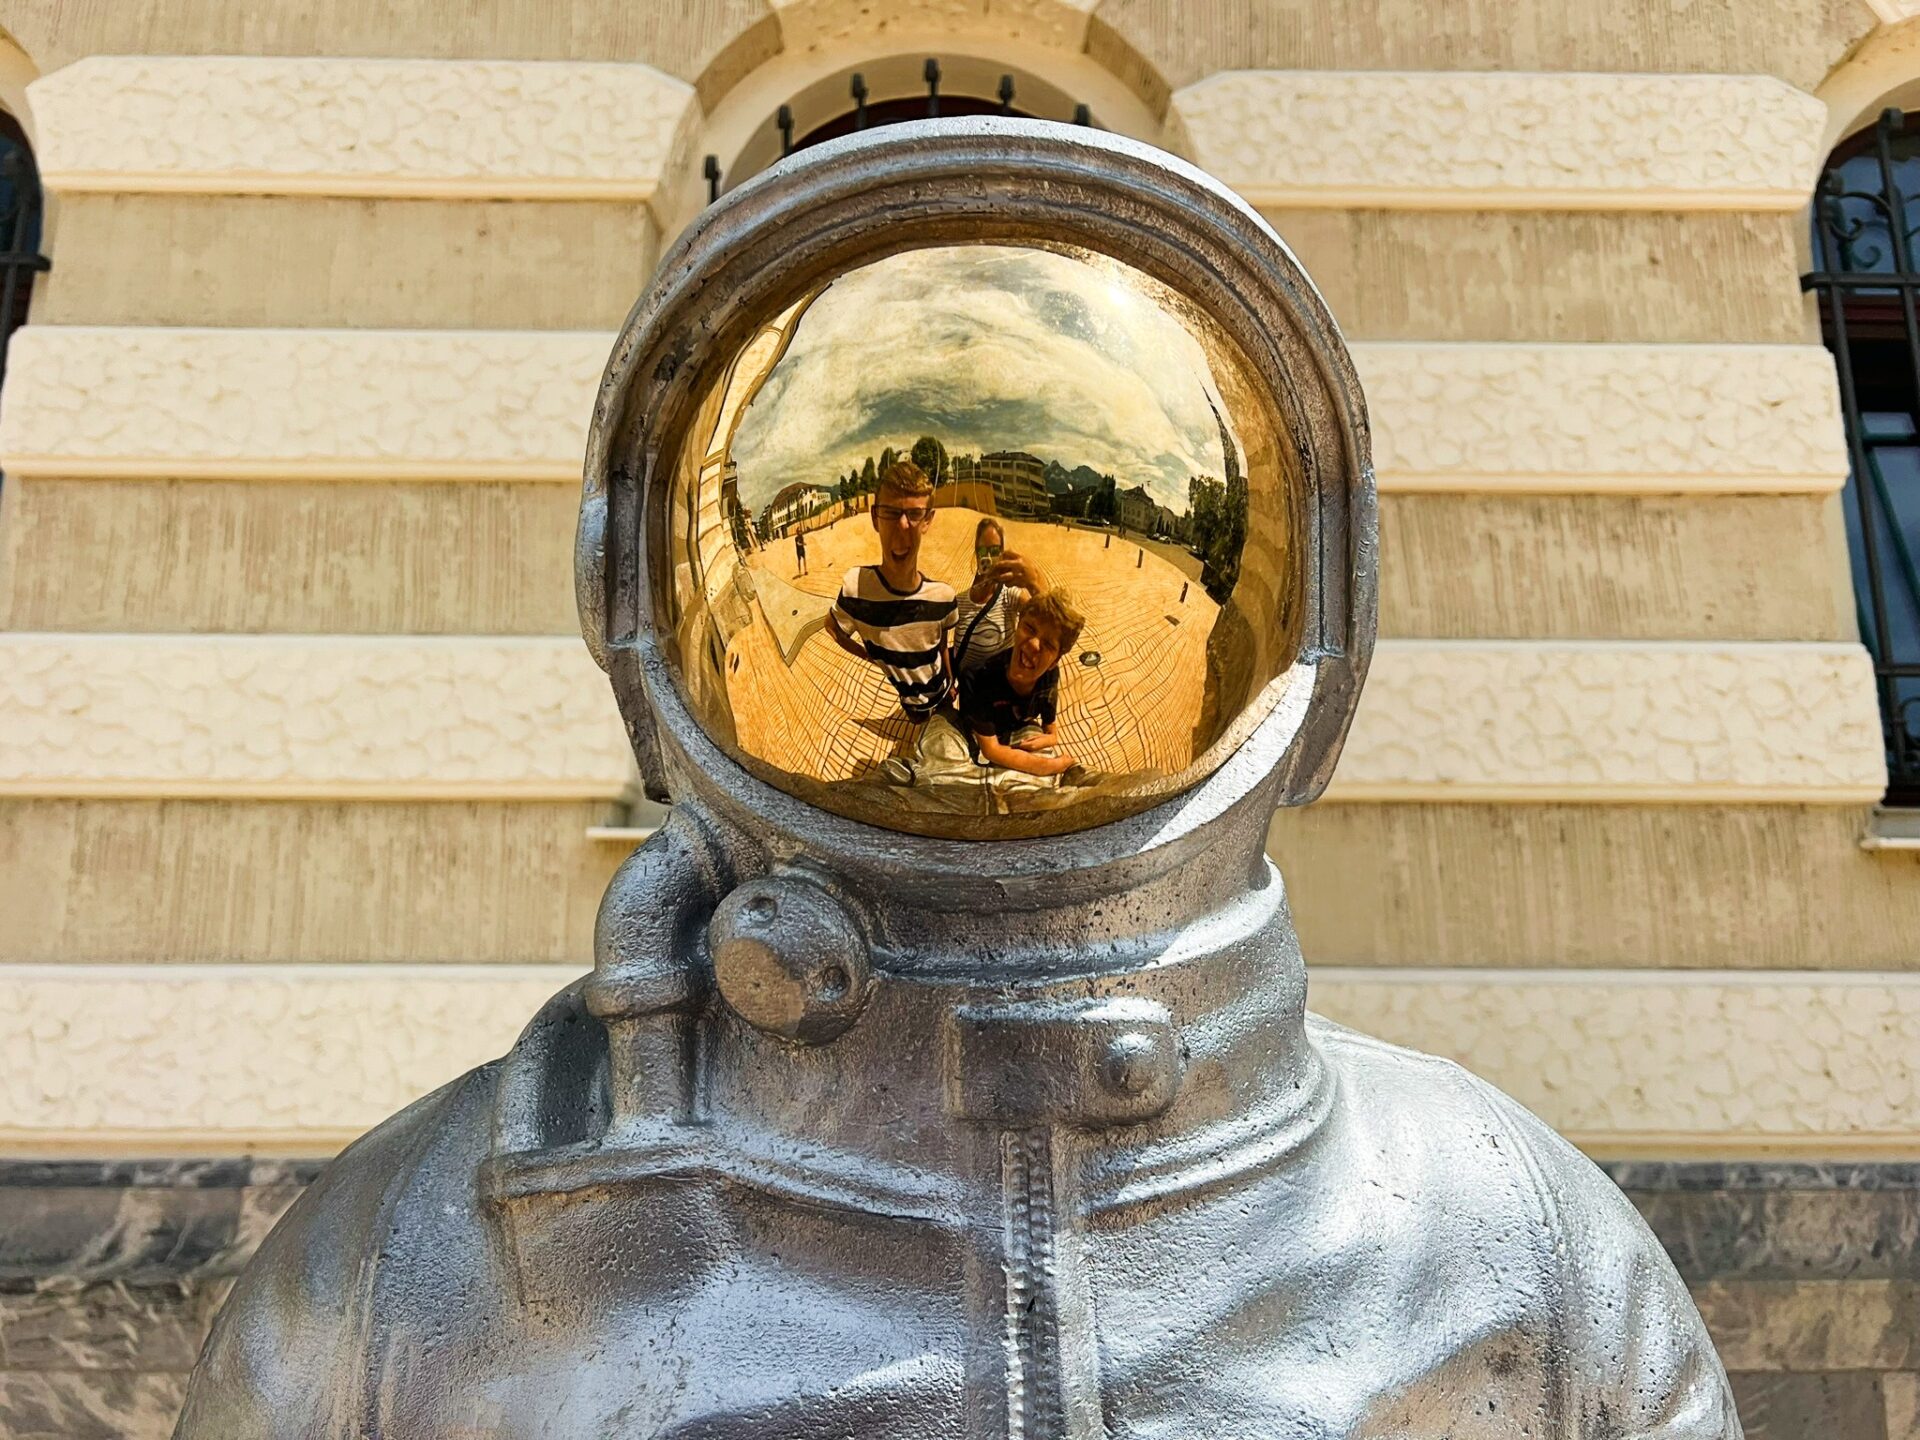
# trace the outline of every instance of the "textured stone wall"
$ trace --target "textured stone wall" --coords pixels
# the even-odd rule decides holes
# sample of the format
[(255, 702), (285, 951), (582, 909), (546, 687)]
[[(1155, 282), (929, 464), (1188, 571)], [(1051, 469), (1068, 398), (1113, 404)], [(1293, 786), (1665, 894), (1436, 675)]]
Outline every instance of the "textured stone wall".
[[(13, 742), (0, 757), (0, 795), (618, 799), (633, 786), (634, 764), (604, 679), (578, 641), (556, 637), (355, 637), (39, 635), (0, 635), (0, 712), (15, 716)], [(1382, 642), (1328, 801), (1518, 800), (1871, 802), (1885, 785), (1868, 658), (1855, 644), (1430, 641)]]
[[(1755, 76), (1523, 74), (1271, 71), (1244, 69), (1215, 74), (1176, 93), (1169, 123), (1187, 154), (1256, 203), (1357, 208), (1388, 203), (1400, 208), (1639, 209), (1799, 209), (1816, 178), (1824, 110), (1817, 100), (1787, 84)], [(1556, 123), (1576, 113), (1576, 126)]]
[[(578, 976), (574, 966), (401, 964), (362, 967), (228, 964), (117, 965), (13, 964), (0, 973), (0, 1042), (17, 1061), (0, 1074), (0, 1145), (40, 1154), (76, 1137), (138, 1153), (325, 1153), (467, 1068), (503, 1052), (544, 999)], [(1920, 977), (1649, 970), (1602, 972), (1321, 967), (1310, 972), (1312, 1007), (1342, 1024), (1469, 1064), (1596, 1155), (1768, 1152), (1818, 1156), (1900, 1148), (1920, 1092)]]
[[(1777, 0), (1701, 12), (1640, 0), (1613, 7), (1566, 4), (1539, 7), (1517, 23), (1505, 0), (1474, 0), (1413, 18), (1386, 0), (1371, 0), (1334, 11), (1273, 0), (1101, 0), (1088, 16), (1075, 0), (1004, 7), (1026, 35), (1079, 36), (1103, 65), (1158, 96), (1217, 71), (1237, 68), (1639, 70), (1774, 74), (1809, 89), (1882, 17), (1861, 0), (1821, 0), (1813, 6)], [(398, 13), (387, 0), (344, 0), (321, 13), (283, 6), (266, 13), (242, 0), (187, 6), (76, 6), (56, 0), (21, 0), (9, 17), (9, 31), (46, 68), (92, 54), (243, 54), (562, 59), (640, 59), (714, 92), (790, 44), (781, 10), (767, 0), (708, 0), (609, 11), (592, 0), (486, 0), (462, 10), (459, 25), (432, 8)], [(935, 0), (881, 7), (853, 0), (798, 6), (810, 36), (868, 40), (898, 29), (981, 33), (1003, 7)], [(1901, 0), (1880, 0), (1896, 14)]]
[[(566, 484), (413, 480), (343, 485), (322, 479), (276, 481), (28, 477), (9, 477), (7, 523), (0, 526), (0, 628), (58, 632), (571, 635), (577, 623), (572, 578), (576, 492)], [(1389, 494), (1382, 503), (1381, 629), (1404, 638), (1471, 639), (1485, 634), (1490, 613), (1507, 639), (1850, 641), (1854, 632), (1854, 604), (1823, 542), (1832, 495), (1720, 497), (1709, 507), (1690, 497)], [(112, 567), (55, 568), (36, 557), (89, 552), (125, 556)]]
[[(1695, 810), (1684, 826), (1731, 832), (1763, 804), (1769, 845), (1817, 859), (1851, 910), (1826, 940), (1803, 893), (1765, 963), (1909, 965), (1891, 938), (1910, 909), (1902, 866), (1860, 856), (1848, 834), (1880, 783), (1869, 686), (1836, 567), (1834, 492), (1844, 470), (1830, 361), (1808, 338), (1793, 277), (1795, 226), (1824, 123), (1792, 65), (1695, 64), (1696, 74), (1636, 75), (1584, 40), (1532, 69), (1476, 70), (1443, 43), (1424, 71), (1349, 64), (1310, 74), (1260, 35), (1230, 64), (1227, 16), (1174, 44), (1151, 7), (1034, 4), (1003, 16), (942, 5), (892, 16), (831, 2), (688, 16), (684, 47), (605, 56), (587, 31), (528, 68), (503, 9), (497, 55), (387, 42), (335, 60), (290, 53), (291, 21), (221, 61), (88, 58), (43, 80), (44, 158), (67, 234), (39, 323), (18, 338), (0, 437), (10, 477), (0, 601), (24, 742), (7, 761), (15, 963), (560, 962), (583, 955), (594, 892), (619, 850), (555, 827), (610, 815), (631, 776), (605, 692), (571, 641), (568, 499), (609, 325), (654, 254), (671, 172), (726, 132), (727, 67), (766, 57), (766, 28), (804, 66), (933, 31), (1051, 54), (1067, 78), (1131, 35), (1130, 85), (1165, 106), (1167, 135), (1258, 199), (1326, 281), (1368, 383), (1386, 508), (1387, 637), (1330, 809), (1282, 821), (1321, 837), (1299, 866), (1302, 927), (1325, 956), (1353, 964), (1728, 964), (1752, 853), (1724, 845), (1684, 864), (1701, 897), (1658, 951), (1629, 952), (1637, 915), (1594, 924), (1606, 884), (1566, 885), (1556, 856), (1571, 847), (1590, 876), (1676, 870), (1623, 815), (1647, 804)], [(251, 891), (216, 905), (151, 881), (177, 853)], [(1600, 119), (1554, 148), (1514, 143), (1556, 95)], [(413, 907), (326, 854), (349, 836), (428, 897)], [(1477, 867), (1470, 884), (1418, 847), (1437, 817)], [(1844, 6), (1795, 32), (1804, 57), (1850, 33)], [(1572, 816), (1560, 848), (1520, 856), (1508, 838)], [(124, 563), (74, 572), (73, 552), (111, 547)], [(84, 718), (51, 726), (41, 712), (54, 694)], [(313, 286), (282, 283), (301, 262), (327, 271)], [(542, 146), (501, 129), (524, 109)], [(409, 854), (452, 858), (443, 882)], [(1390, 169), (1417, 153), (1421, 186)]]
[(1, 961), (22, 964), (229, 964), (540, 963), (584, 966), (592, 952), (593, 918), (606, 884), (633, 842), (611, 843), (590, 834), (611, 808), (594, 801), (543, 802), (525, 795), (517, 799), (408, 801), (49, 798), (0, 803)]
[(1733, 1383), (1738, 1409), (1749, 1440), (1911, 1440), (1920, 1433), (1920, 1172), (1908, 1164), (1718, 1166), (1619, 1164), (1608, 1168), (1659, 1235), (1700, 1307)]
[[(1369, 389), (1383, 496), (1383, 647), (1332, 801), (1274, 824), (1321, 1009), (1467, 1061), (1609, 1156), (1920, 1154), (1914, 999), (1920, 855), (1859, 849), (1879, 774), (1871, 686), (1855, 639), (1836, 492), (1845, 469), (1832, 371), (1797, 288), (1805, 197), (1836, 121), (1811, 94), (1857, 46), (1890, 65), (1908, 0), (1321, 5), (1160, 0), (705, 0), (683, 5), (481, 0), (451, 19), (441, 6), (18, 2), (6, 25), (46, 77), (29, 94), (56, 209), (32, 327), (15, 340), (0, 423), (0, 784), (0, 1151), (315, 1154), (509, 1039), (538, 997), (587, 963), (598, 894), (635, 836), (599, 836), (631, 775), (608, 694), (578, 651), (568, 570), (581, 443), (608, 337), (700, 194), (699, 157), (765, 147), (773, 107), (849, 68), (933, 53), (1017, 68), (1095, 101), (1098, 121), (1180, 148), (1237, 184), (1297, 249), (1352, 341)], [(1909, 1440), (1920, 1431), (1920, 1193), (1910, 1167), (1621, 1170), (1697, 1292), (1756, 1437)], [(0, 1434), (162, 1434), (224, 1280), (313, 1168), (226, 1163), (0, 1171)]]
[(644, 65), (616, 64), (334, 60), (306, 57), (89, 57), (47, 76), (32, 87), (43, 182), (56, 192), (182, 190), (197, 193), (293, 193), (500, 198), (650, 198), (682, 157), (696, 113), (691, 86)]
[(1820, 805), (1563, 804), (1541, 803), (1328, 804), (1279, 814), (1270, 829), (1269, 850), (1286, 875), (1304, 948), (1315, 964), (1601, 969), (1876, 970), (1905, 975), (1915, 971), (1913, 938), (1920, 928), (1920, 852), (1862, 850), (1869, 818), (1861, 808)]
[[(0, 446), (16, 474), (387, 478), (413, 474), (576, 480), (592, 399), (612, 336), (539, 332), (47, 327), (18, 335)], [(1819, 346), (1565, 346), (1360, 343), (1355, 349), (1374, 427), (1375, 460), (1383, 490), (1555, 493), (1824, 492), (1838, 489), (1847, 469), (1831, 358)]]
[(451, 328), (613, 331), (655, 267), (661, 242), (658, 223), (639, 201), (430, 199), (388, 200), (366, 197), (76, 192), (61, 197), (58, 267), (35, 282), (35, 323), (52, 325)]

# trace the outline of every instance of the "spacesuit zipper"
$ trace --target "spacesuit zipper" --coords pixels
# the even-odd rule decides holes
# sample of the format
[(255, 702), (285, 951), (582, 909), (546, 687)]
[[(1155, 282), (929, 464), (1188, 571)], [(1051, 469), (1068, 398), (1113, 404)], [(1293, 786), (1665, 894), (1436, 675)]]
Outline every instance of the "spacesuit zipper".
[(1067, 1433), (1061, 1369), (1051, 1131), (1044, 1127), (1003, 1131), (1001, 1138), (1006, 1286), (1004, 1343), (1007, 1371), (1008, 1440), (1061, 1440)]

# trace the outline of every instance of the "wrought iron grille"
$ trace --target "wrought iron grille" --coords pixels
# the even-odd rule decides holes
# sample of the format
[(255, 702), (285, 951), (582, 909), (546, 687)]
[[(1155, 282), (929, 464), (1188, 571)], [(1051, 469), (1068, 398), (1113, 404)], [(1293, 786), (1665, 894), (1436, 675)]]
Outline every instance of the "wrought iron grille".
[(1916, 231), (1920, 231), (1920, 131), (1910, 131), (1903, 112), (1888, 109), (1875, 124), (1834, 151), (1813, 206), (1813, 269), (1802, 277), (1802, 288), (1816, 296), (1825, 340), (1835, 356), (1851, 465), (1843, 504), (1860, 629), (1875, 666), (1890, 779), (1888, 804), (1920, 807), (1920, 494), (1920, 274), (1915, 265)]
[(42, 217), (42, 194), (34, 158), (23, 131), (12, 117), (0, 112), (0, 241), (6, 248), (0, 252), (0, 380), (4, 379), (8, 341), (15, 330), (26, 320), (34, 276), (49, 269), (51, 263), (39, 253)]
[[(1015, 106), (1016, 84), (1012, 74), (1001, 75), (993, 98), (942, 92), (942, 69), (937, 58), (927, 58), (921, 70), (926, 94), (873, 102), (864, 75), (853, 73), (849, 86), (850, 109), (796, 138), (792, 108), (782, 105), (772, 122), (779, 135), (779, 153), (782, 158), (796, 151), (858, 130), (922, 119), (993, 114), (1044, 119)], [(707, 155), (703, 167), (710, 203), (719, 197), (723, 171), (718, 156)], [(1076, 103), (1071, 116), (1073, 125), (1092, 126), (1090, 106)]]

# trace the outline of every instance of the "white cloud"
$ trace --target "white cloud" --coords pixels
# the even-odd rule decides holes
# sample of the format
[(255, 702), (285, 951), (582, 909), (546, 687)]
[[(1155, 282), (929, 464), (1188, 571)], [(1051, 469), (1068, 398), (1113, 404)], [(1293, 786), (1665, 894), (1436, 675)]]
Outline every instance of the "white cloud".
[(785, 356), (743, 418), (733, 445), (743, 500), (754, 508), (795, 479), (828, 484), (889, 444), (904, 450), (919, 434), (934, 434), (953, 453), (1022, 449), (1069, 466), (1084, 464), (1116, 476), (1122, 488), (1142, 483), (1162, 502), (1184, 511), (1188, 474), (1222, 474), (1221, 446), (1208, 394), (1216, 394), (1201, 347), (1180, 323), (1127, 283), (1124, 267), (1033, 250), (993, 247), (949, 247), (903, 253), (839, 278), (809, 307)]

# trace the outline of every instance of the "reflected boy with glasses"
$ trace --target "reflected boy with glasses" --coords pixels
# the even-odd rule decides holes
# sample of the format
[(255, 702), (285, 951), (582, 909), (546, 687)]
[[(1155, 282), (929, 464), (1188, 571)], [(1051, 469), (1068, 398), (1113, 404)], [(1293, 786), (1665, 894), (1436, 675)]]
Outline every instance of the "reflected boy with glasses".
[(955, 588), (924, 575), (918, 566), (922, 539), (933, 518), (931, 481), (915, 462), (901, 459), (881, 474), (870, 516), (879, 541), (879, 564), (855, 567), (847, 573), (827, 617), (827, 632), (847, 652), (879, 666), (895, 689), (907, 719), (922, 722), (949, 698), (954, 688), (947, 644), (958, 613)]

